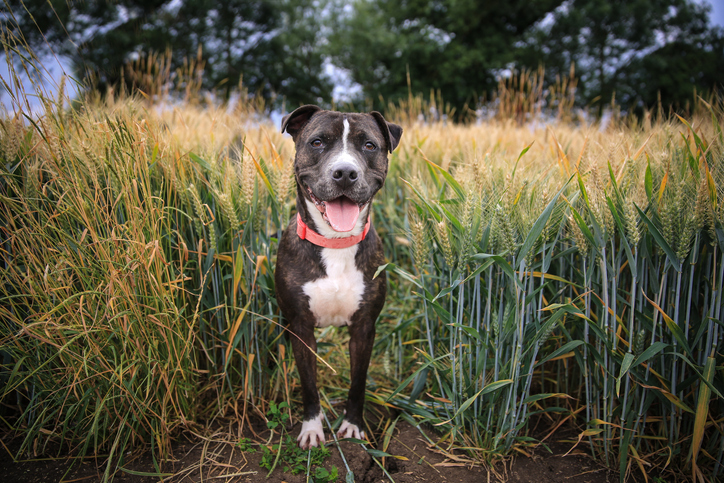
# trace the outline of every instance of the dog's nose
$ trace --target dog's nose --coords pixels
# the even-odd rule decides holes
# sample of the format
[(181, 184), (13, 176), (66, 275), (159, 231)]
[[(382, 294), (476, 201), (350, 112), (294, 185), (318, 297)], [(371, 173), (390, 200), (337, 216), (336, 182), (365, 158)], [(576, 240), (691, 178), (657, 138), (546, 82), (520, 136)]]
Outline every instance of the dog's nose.
[(333, 180), (343, 189), (347, 188), (356, 182), (358, 178), (358, 174), (356, 166), (348, 163), (336, 166), (332, 174)]

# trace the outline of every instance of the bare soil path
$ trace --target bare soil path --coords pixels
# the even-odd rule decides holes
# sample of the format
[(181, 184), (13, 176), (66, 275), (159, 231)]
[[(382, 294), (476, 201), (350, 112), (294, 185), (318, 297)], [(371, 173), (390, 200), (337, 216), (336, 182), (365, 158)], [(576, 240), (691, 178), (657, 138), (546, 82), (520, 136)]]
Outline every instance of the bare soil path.
[[(356, 482), (372, 483), (385, 482), (407, 483), (418, 482), (447, 483), (499, 482), (572, 483), (613, 483), (619, 480), (615, 472), (600, 465), (582, 450), (577, 449), (565, 456), (572, 446), (570, 442), (553, 442), (548, 445), (552, 453), (539, 445), (530, 456), (517, 456), (490, 468), (472, 466), (462, 458), (456, 460), (431, 446), (418, 429), (401, 420), (396, 426), (386, 452), (401, 458), (377, 458), (378, 464), (358, 443), (340, 442), (340, 447)], [(228, 432), (221, 429), (217, 432), (203, 438), (190, 437), (188, 441), (178, 443), (173, 450), (173, 459), (162, 464), (163, 479), (139, 474), (155, 472), (153, 462), (148, 456), (138, 455), (124, 466), (133, 473), (119, 472), (113, 480), (118, 483), (142, 483), (156, 481), (187, 483), (206, 482), (233, 482), (304, 483), (307, 475), (284, 472), (281, 461), (268, 477), (269, 470), (261, 467), (262, 451), (244, 451), (235, 445)], [(15, 463), (9, 452), (17, 448), (20, 441), (10, 439), (10, 434), (1, 438), (5, 448), (0, 448), (0, 481), (10, 483), (100, 482), (105, 470), (102, 460), (86, 458), (79, 462), (67, 457), (26, 459)], [(339, 449), (332, 443), (331, 453), (321, 465), (330, 471), (336, 466), (339, 476), (337, 481), (344, 482), (347, 471)], [(434, 433), (425, 433), (434, 440)], [(379, 466), (384, 464), (387, 474)], [(270, 435), (259, 432), (262, 437)]]

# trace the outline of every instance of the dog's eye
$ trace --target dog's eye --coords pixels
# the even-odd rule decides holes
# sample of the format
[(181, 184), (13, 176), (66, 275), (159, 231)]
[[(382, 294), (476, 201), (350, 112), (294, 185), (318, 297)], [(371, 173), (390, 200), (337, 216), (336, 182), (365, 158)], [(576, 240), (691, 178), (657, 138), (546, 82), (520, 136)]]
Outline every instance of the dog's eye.
[(365, 143), (364, 148), (365, 150), (369, 151), (373, 151), (377, 148), (376, 147), (373, 143), (368, 141), (368, 142)]
[(314, 139), (310, 144), (311, 146), (315, 148), (319, 148), (323, 147), (324, 143), (319, 139)]

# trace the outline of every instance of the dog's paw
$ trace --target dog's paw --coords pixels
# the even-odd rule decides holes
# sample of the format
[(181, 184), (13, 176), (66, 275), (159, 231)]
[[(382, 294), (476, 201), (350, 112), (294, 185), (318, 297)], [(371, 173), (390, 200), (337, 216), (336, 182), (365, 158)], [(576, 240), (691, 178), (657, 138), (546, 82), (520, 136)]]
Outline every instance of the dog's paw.
[(297, 440), (299, 447), (303, 450), (307, 450), (311, 448), (323, 445), (325, 442), (324, 434), (322, 424), (322, 416), (321, 413), (313, 419), (303, 422), (302, 428)]
[(356, 425), (351, 423), (345, 419), (342, 424), (337, 434), (337, 438), (352, 438), (364, 440), (365, 438), (365, 433)]

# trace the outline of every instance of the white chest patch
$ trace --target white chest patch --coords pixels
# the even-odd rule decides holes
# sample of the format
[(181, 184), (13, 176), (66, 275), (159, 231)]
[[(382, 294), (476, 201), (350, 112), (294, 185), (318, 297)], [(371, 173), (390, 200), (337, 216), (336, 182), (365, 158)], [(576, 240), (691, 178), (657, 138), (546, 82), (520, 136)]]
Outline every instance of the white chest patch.
[(302, 290), (309, 298), (309, 306), (316, 319), (316, 327), (339, 326), (348, 325), (352, 316), (358, 308), (364, 292), (364, 281), (362, 272), (355, 267), (355, 256), (359, 245), (355, 245), (349, 248), (337, 249), (323, 248), (321, 254), (326, 270), (326, 276), (304, 284)]

